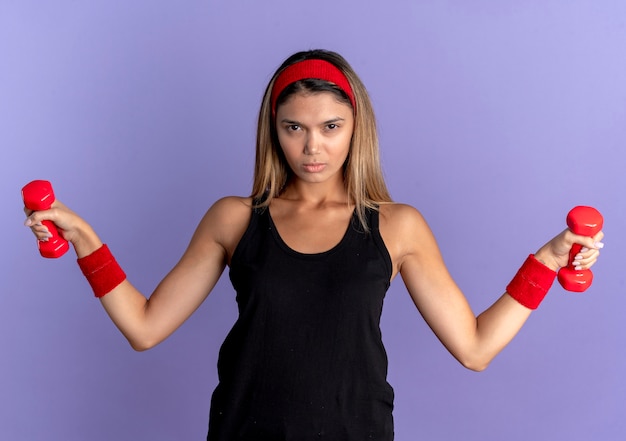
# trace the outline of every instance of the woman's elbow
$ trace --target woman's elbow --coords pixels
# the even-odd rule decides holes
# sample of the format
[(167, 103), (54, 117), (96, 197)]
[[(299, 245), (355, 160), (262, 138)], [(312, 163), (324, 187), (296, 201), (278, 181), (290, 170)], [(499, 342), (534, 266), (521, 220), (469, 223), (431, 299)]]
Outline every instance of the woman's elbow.
[(142, 338), (127, 338), (128, 341), (132, 349), (138, 352), (143, 352), (148, 350), (156, 346), (160, 342), (154, 339)]
[(487, 369), (489, 365), (493, 358), (479, 357), (467, 357), (465, 358), (459, 358), (458, 360), (462, 366), (469, 370), (476, 372), (481, 372)]
[(470, 363), (462, 363), (464, 367), (472, 371), (477, 372), (481, 372), (487, 369), (489, 363), (478, 364)]

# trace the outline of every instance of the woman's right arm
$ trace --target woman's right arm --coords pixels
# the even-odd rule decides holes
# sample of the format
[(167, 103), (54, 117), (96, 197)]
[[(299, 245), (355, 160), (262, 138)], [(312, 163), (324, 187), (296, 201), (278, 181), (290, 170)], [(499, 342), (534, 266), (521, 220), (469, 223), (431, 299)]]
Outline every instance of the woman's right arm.
[[(198, 226), (185, 253), (148, 298), (142, 294), (126, 279), (101, 299), (102, 304), (110, 317), (135, 350), (146, 350), (161, 342), (177, 329), (201, 304), (216, 284), (249, 222), (251, 211), (249, 198), (228, 197), (218, 201), (208, 210)], [(43, 220), (50, 220), (56, 224), (64, 238), (73, 244), (78, 258), (87, 256), (102, 246), (102, 242), (90, 225), (57, 200), (50, 210), (29, 213), (26, 225), (31, 227), (38, 239), (44, 239), (48, 230), (39, 224)]]

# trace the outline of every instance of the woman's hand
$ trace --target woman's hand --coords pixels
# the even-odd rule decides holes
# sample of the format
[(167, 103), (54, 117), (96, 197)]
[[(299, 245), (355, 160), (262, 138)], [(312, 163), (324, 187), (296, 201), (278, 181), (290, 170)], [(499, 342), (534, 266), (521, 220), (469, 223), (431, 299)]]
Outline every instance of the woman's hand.
[(56, 225), (60, 235), (66, 240), (72, 243), (79, 258), (90, 254), (101, 246), (102, 243), (88, 223), (62, 203), (56, 199), (49, 210), (33, 211), (26, 208), (24, 210), (27, 217), (24, 225), (30, 228), (37, 240), (43, 241), (47, 241), (51, 235), (46, 226), (41, 223), (46, 219), (52, 222)]
[(569, 254), (571, 249), (574, 244), (580, 244), (582, 247), (581, 251), (575, 256), (574, 265), (576, 270), (584, 270), (588, 269), (596, 263), (604, 244), (601, 242), (604, 236), (602, 231), (591, 237), (576, 235), (568, 229), (565, 230), (548, 242), (535, 253), (535, 257), (544, 264), (555, 271), (562, 267), (568, 266), (569, 260)]

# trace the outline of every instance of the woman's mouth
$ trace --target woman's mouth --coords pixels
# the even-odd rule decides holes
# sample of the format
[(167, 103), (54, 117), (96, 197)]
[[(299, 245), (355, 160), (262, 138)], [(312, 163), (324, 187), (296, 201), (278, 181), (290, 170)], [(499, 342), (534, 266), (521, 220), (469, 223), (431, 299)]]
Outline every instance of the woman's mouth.
[(324, 163), (310, 163), (308, 164), (303, 164), (302, 167), (306, 172), (311, 173), (318, 173), (324, 170), (326, 166)]

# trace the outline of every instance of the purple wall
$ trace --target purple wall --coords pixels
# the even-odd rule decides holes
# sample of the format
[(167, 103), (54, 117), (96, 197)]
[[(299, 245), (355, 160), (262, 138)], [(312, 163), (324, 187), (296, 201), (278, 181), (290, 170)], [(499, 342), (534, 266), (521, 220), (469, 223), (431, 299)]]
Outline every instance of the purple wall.
[(290, 1), (145, 1), (39, 2), (19, 0), (0, 3), (0, 192), (5, 246), (0, 283), (0, 439), (14, 441), (61, 440), (199, 440), (205, 437), (210, 394), (216, 383), (216, 353), (235, 316), (234, 295), (225, 276), (199, 311), (167, 341), (147, 353), (134, 353), (93, 298), (71, 255), (54, 262), (37, 257), (33, 236), (23, 225), (19, 188), (32, 179), (51, 179), (59, 198), (87, 218), (114, 251), (134, 284), (149, 293), (182, 253), (201, 215), (219, 196), (250, 192), (255, 118), (264, 85), (280, 62), (295, 50), (322, 47), (342, 52), (359, 72), (371, 93), (378, 115), (386, 174), (394, 199), (419, 207), (433, 228), (450, 269), (477, 313), (499, 296), (523, 259), (564, 227), (565, 213), (576, 204), (594, 205), (606, 215), (606, 245), (590, 292), (570, 295), (557, 286), (512, 344), (480, 375), (465, 370), (449, 356), (421, 320), (398, 278), (387, 296), (382, 328), (390, 357), (390, 380), (396, 391), (396, 440), (625, 440), (626, 381), (624, 269), (618, 250), (625, 249), (626, 79), (626, 3), (619, 0), (495, 2), (399, 1), (369, 7), (356, 0), (297, 3)]

